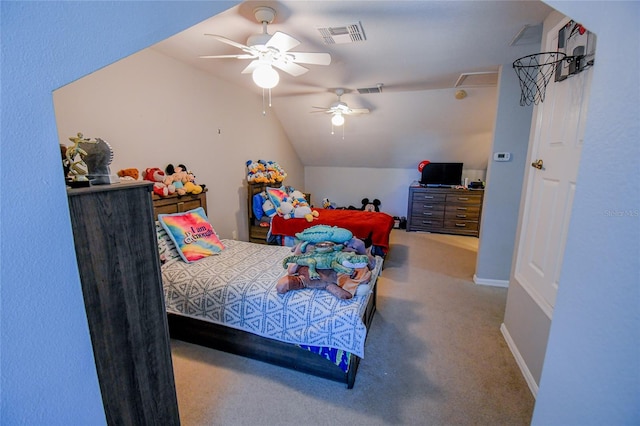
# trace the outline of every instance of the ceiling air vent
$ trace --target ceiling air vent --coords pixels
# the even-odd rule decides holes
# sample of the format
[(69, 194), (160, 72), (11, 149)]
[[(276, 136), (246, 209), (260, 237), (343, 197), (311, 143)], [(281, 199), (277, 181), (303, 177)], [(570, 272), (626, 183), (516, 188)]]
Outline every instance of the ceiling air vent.
[(483, 72), (462, 73), (455, 84), (455, 87), (474, 87), (493, 86), (497, 85), (498, 72), (493, 71)]
[(382, 93), (382, 88), (383, 84), (379, 84), (374, 87), (362, 88), (358, 88), (357, 91), (361, 94), (369, 94)]
[(338, 27), (317, 28), (324, 41), (324, 43), (328, 45), (333, 44), (344, 44), (365, 41), (366, 38), (360, 21), (359, 23)]

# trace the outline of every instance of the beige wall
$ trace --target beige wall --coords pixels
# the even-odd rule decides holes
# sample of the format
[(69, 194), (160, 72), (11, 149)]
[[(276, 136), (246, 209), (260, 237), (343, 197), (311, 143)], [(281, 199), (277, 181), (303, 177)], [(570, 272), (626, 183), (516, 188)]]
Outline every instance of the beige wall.
[(81, 132), (87, 137), (99, 137), (110, 143), (115, 153), (111, 168), (112, 174), (123, 168), (136, 168), (140, 170), (150, 167), (158, 167), (164, 170), (167, 165), (183, 163), (196, 174), (197, 182), (210, 188), (207, 197), (210, 217), (216, 230), (225, 238), (231, 238), (235, 230), (239, 239), (247, 240), (246, 161), (261, 159), (277, 161), (289, 174), (286, 183), (295, 187), (304, 187), (304, 168), (274, 114), (269, 112), (263, 117), (261, 96), (208, 75), (155, 52), (150, 49), (145, 49), (55, 91), (53, 97), (60, 144), (70, 145), (69, 137)]

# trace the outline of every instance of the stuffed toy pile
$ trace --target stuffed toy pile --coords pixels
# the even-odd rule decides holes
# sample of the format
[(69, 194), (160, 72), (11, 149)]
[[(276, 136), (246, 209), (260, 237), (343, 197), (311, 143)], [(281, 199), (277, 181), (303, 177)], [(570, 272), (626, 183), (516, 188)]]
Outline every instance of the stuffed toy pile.
[[(293, 255), (283, 259), (283, 265), (287, 270), (287, 274), (279, 279), (276, 288), (278, 293), (283, 294), (289, 291), (307, 288), (327, 291), (340, 299), (350, 299), (355, 296), (365, 294), (369, 289), (368, 284), (371, 278), (371, 272), (375, 266), (375, 260), (361, 239), (353, 237), (345, 241), (337, 236), (345, 237), (346, 233), (331, 232), (331, 240), (316, 242), (314, 238), (301, 241), (293, 248)], [(333, 242), (337, 240), (343, 241), (340, 243)]]
[[(273, 188), (269, 187), (264, 191), (254, 196), (253, 204), (254, 208), (254, 213), (259, 220), (264, 215), (270, 218), (277, 215), (285, 219), (296, 218), (305, 218), (309, 223), (319, 216), (318, 212), (311, 209), (303, 193), (291, 187), (283, 187), (279, 188)], [(258, 206), (262, 206), (261, 210)]]
[(187, 167), (183, 164), (176, 166), (172, 164), (168, 164), (165, 170), (167, 177), (167, 184), (171, 184), (175, 187), (175, 191), (178, 195), (193, 194), (198, 194), (202, 193), (204, 186), (195, 183), (195, 175), (190, 171), (188, 171)]
[(247, 172), (247, 181), (250, 183), (262, 183), (275, 184), (282, 183), (287, 176), (286, 172), (282, 168), (277, 162), (261, 160), (255, 161), (250, 160), (246, 162)]
[(183, 195), (188, 194), (200, 194), (204, 189), (205, 185), (199, 185), (195, 183), (195, 177), (183, 164), (176, 166), (169, 164), (164, 171), (156, 167), (147, 168), (140, 173), (136, 168), (121, 169), (117, 173), (121, 180), (137, 180), (141, 174), (142, 179), (154, 183), (153, 188), (153, 193), (161, 197), (166, 197), (173, 194)]

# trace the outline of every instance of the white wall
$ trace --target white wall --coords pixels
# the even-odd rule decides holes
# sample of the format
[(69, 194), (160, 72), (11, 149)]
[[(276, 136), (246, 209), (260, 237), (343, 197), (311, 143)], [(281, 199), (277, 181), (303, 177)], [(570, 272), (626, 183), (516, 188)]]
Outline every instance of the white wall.
[(381, 201), (380, 210), (393, 216), (406, 216), (408, 189), (409, 185), (412, 181), (421, 178), (417, 169), (383, 169), (361, 168), (321, 167), (305, 167), (305, 176), (306, 188), (312, 195), (312, 202), (319, 207), (323, 198), (328, 198), (338, 206), (347, 207), (351, 205), (357, 208), (362, 207), (362, 198), (377, 199)]
[[(393, 216), (407, 217), (408, 197), (408, 190), (411, 183), (420, 180), (421, 175), (417, 168), (419, 161), (416, 162), (416, 167), (412, 169), (397, 169), (325, 167), (305, 167), (305, 174), (306, 190), (312, 194), (312, 203), (320, 208), (323, 198), (328, 198), (338, 206), (344, 207), (353, 206), (357, 208), (362, 206), (361, 201), (365, 198), (372, 200), (377, 198), (381, 201), (380, 210)], [(463, 169), (463, 177), (468, 177), (472, 180), (485, 180), (485, 170), (479, 170)]]
[(637, 187), (638, 167), (640, 163), (640, 108), (637, 101), (640, 97), (639, 74), (640, 36), (638, 26), (640, 19), (640, 2), (580, 2), (548, 1), (552, 6), (584, 25), (597, 35), (597, 47), (584, 141), (570, 225), (558, 291), (537, 400), (532, 423), (536, 425), (623, 425), (640, 424), (640, 278), (640, 194)]
[(246, 161), (260, 159), (277, 161), (289, 175), (285, 182), (295, 187), (304, 187), (304, 174), (303, 167), (274, 114), (268, 112), (263, 117), (261, 96), (213, 77), (149, 49), (145, 49), (55, 91), (54, 96), (59, 142), (66, 145), (72, 144), (67, 138), (80, 131), (87, 137), (100, 137), (110, 143), (116, 153), (110, 170), (114, 173), (123, 168), (136, 168), (141, 171), (149, 167), (158, 167), (164, 170), (167, 164), (184, 164), (196, 174), (197, 182), (204, 184), (210, 189), (207, 195), (209, 216), (219, 234), (224, 238), (231, 238), (235, 230), (241, 240), (248, 240), (247, 221)]
[(65, 186), (63, 181), (52, 96), (54, 90), (106, 65), (170, 36), (231, 6), (237, 2), (4, 2), (0, 4), (0, 26), (2, 33), (1, 89), (2, 95), (2, 139), (0, 161), (2, 177), (7, 180), (20, 176), (30, 185), (20, 190), (1, 190), (0, 227), (1, 240), (0, 299), (1, 394), (0, 425), (96, 425), (106, 423), (95, 367), (76, 261)]
[[(487, 186), (485, 190), (480, 232), (480, 239), (474, 280), (479, 283), (508, 286), (518, 220), (520, 198), (529, 141), (532, 107), (519, 105), (521, 91), (518, 77), (510, 64), (505, 64), (500, 68), (499, 79), (498, 104), (492, 148), (489, 154), (489, 163), (487, 175)], [(514, 60), (525, 55), (537, 52), (540, 46), (531, 45), (512, 50)], [(493, 158), (494, 152), (508, 152), (512, 155), (508, 162), (496, 162)]]

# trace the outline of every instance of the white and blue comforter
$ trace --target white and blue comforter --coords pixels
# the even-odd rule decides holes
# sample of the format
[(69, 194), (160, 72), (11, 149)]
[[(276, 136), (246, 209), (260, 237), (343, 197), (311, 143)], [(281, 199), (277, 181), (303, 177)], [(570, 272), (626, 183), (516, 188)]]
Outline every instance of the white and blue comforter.
[[(286, 273), (281, 261), (292, 253), (288, 247), (262, 245), (232, 240), (222, 240), (226, 248), (219, 254), (205, 258), (193, 263), (188, 263), (178, 260), (162, 265), (165, 303), (168, 312), (204, 320), (245, 331), (264, 337), (289, 343), (338, 348), (353, 353), (363, 359), (366, 328), (361, 318), (372, 292), (346, 300), (342, 300), (325, 291), (309, 289), (291, 291), (285, 294), (277, 294), (276, 287), (278, 279)], [(376, 267), (372, 274), (370, 286), (374, 286), (381, 269), (382, 259), (378, 257)]]

